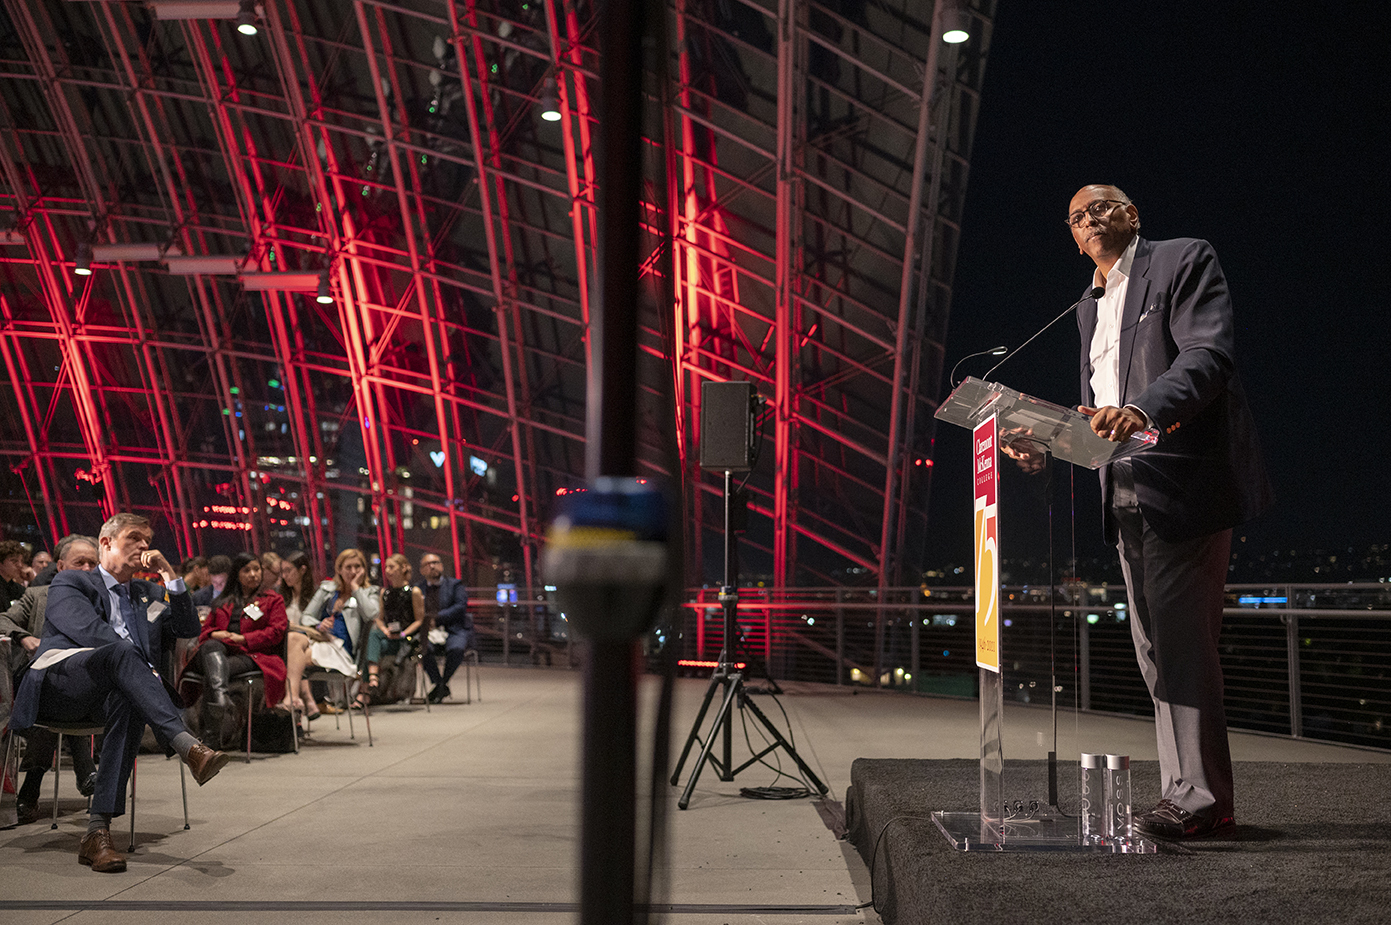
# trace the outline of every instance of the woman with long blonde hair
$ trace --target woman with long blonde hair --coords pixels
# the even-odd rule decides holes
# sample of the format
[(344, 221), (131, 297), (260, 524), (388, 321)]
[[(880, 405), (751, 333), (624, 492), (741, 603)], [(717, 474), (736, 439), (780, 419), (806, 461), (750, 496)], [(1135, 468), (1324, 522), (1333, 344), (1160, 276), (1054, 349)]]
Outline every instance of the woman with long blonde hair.
[[(365, 641), (363, 628), (372, 624), (380, 613), (381, 602), (376, 588), (371, 585), (366, 555), (351, 547), (340, 552), (336, 558), (333, 578), (325, 580), (303, 608), (299, 621), (304, 630), (291, 634), (287, 676), (290, 692), (296, 691), (308, 665), (331, 669), (351, 678), (359, 677), (357, 661)], [(360, 695), (355, 705), (360, 705), (366, 698)], [(308, 716), (313, 719), (317, 711), (310, 710)], [(308, 705), (295, 703), (295, 710)]]

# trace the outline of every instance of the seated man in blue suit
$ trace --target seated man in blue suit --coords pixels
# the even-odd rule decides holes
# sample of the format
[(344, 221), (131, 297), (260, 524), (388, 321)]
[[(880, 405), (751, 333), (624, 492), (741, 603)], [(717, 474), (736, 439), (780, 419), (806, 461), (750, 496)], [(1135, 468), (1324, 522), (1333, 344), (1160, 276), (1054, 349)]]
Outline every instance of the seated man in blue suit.
[[(161, 552), (149, 548), (152, 532), (147, 518), (120, 512), (103, 524), (99, 534), (99, 567), (91, 571), (66, 570), (55, 575), (48, 596), (43, 638), (16, 692), (12, 724), (19, 731), (39, 722), (101, 721), (106, 727), (87, 834), (79, 849), (79, 861), (101, 872), (125, 871), (126, 859), (113, 848), (109, 830), (111, 819), (124, 813), (125, 789), (134, 765), (145, 725), (151, 726), (160, 744), (177, 752), (201, 787), (227, 763), (228, 756), (203, 745), (187, 730), (159, 672), (164, 653), (177, 637), (195, 637), (200, 629), (196, 611), (182, 580)], [(158, 571), (165, 586), (132, 577), (140, 570)]]
[(450, 696), (448, 681), (464, 659), (465, 652), (473, 647), (473, 620), (467, 609), (468, 593), (463, 581), (443, 575), (442, 559), (436, 554), (428, 553), (420, 559), (421, 580), (417, 584), (424, 594), (426, 618), (446, 631), (444, 670), (442, 674), (436, 663), (433, 649), (427, 640), (423, 667), (434, 685), (428, 696), (430, 703), (438, 703)]

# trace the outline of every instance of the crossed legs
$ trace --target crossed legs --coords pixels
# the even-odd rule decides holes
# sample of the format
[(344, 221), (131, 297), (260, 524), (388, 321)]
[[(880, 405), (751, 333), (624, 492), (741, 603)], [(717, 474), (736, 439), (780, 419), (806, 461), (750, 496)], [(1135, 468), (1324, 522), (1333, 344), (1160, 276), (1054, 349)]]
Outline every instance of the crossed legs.
[(105, 715), (105, 733), (91, 811), (116, 816), (124, 812), (126, 788), (145, 724), (150, 726), (161, 746), (170, 747), (179, 735), (190, 735), (165, 688), (134, 647), (126, 643), (113, 643), (68, 657), (47, 669), (40, 697), (39, 717), (57, 721), (82, 721)]
[(308, 636), (302, 633), (295, 632), (287, 634), (287, 676), (286, 693), (281, 705), (289, 709), (304, 709), (311, 717), (319, 712), (309, 683), (303, 680), (304, 673), (312, 663), (310, 653), (312, 643)]

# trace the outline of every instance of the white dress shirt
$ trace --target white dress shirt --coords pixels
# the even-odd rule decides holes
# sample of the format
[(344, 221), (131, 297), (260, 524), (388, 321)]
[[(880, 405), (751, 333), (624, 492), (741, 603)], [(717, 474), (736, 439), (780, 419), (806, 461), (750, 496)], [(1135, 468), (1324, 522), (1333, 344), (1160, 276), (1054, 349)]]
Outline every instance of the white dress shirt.
[(112, 574), (99, 564), (98, 569), (108, 593), (108, 601), (111, 615), (110, 624), (115, 632), (124, 639), (133, 641), (130, 630), (126, 625), (123, 612), (121, 598), (115, 588), (121, 584)]
[(1095, 407), (1120, 406), (1119, 342), (1122, 316), (1132, 265), (1139, 239), (1137, 234), (1103, 279), (1100, 267), (1094, 272), (1094, 286), (1103, 287), (1106, 291), (1097, 301), (1097, 320), (1091, 343), (1089, 356), (1092, 368), (1090, 380)]

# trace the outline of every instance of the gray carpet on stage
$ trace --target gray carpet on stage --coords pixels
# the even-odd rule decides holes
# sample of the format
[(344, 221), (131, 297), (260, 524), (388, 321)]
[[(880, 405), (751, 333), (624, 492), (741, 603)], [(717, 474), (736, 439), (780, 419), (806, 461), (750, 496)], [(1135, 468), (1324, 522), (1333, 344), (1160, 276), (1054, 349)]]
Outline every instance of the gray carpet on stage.
[[(1388, 923), (1391, 913), (1391, 765), (1246, 762), (1235, 765), (1237, 831), (1231, 838), (1164, 846), (1158, 855), (1140, 856), (954, 851), (927, 816), (934, 810), (978, 810), (978, 762), (966, 760), (857, 759), (846, 798), (848, 836), (872, 870), (876, 905), (888, 925), (923, 923), (1251, 923)], [(1158, 763), (1137, 761), (1131, 769), (1135, 806), (1148, 808), (1158, 798)], [(1062, 809), (1075, 812), (1076, 765), (1063, 763), (1059, 770)], [(1022, 762), (1006, 771), (1006, 797), (1012, 773), (1042, 781), (1041, 762)]]

